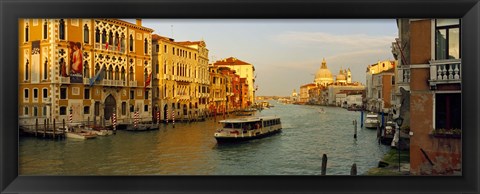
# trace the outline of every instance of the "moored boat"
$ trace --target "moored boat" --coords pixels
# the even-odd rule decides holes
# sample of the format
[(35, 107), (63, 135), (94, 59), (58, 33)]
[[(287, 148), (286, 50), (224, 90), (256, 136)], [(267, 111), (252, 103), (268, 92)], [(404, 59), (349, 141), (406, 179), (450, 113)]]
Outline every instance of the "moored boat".
[(68, 124), (68, 129), (65, 135), (68, 138), (85, 140), (88, 139), (92, 139), (97, 137), (97, 135), (89, 130), (87, 129), (86, 129), (84, 125), (80, 123), (70, 123), (72, 124)]
[(380, 143), (381, 143), (385, 145), (391, 145), (391, 143), (394, 137), (396, 131), (395, 127), (396, 127), (395, 123), (393, 121), (390, 121), (386, 122), (385, 126), (382, 130), (380, 136)]
[(243, 109), (245, 110), (240, 110), (235, 113), (236, 116), (252, 116), (256, 111), (256, 109)]
[(218, 129), (214, 134), (214, 136), (218, 143), (247, 141), (245, 140), (257, 139), (265, 137), (281, 132), (282, 127), (281, 122), (279, 117), (269, 116), (265, 116), (263, 117), (251, 117), (232, 119), (225, 120), (221, 120), (222, 128)]
[(86, 129), (88, 129), (92, 132), (99, 136), (106, 136), (111, 135), (113, 134), (113, 130), (109, 130), (107, 127), (97, 126), (87, 126)]
[(151, 130), (151, 125), (149, 124), (139, 124), (135, 125), (131, 124), (132, 125), (128, 125), (126, 129), (128, 131), (146, 131)]
[(366, 116), (366, 118), (364, 122), (364, 126), (367, 128), (377, 128), (379, 126), (380, 122), (378, 118), (378, 115), (374, 113), (368, 113)]

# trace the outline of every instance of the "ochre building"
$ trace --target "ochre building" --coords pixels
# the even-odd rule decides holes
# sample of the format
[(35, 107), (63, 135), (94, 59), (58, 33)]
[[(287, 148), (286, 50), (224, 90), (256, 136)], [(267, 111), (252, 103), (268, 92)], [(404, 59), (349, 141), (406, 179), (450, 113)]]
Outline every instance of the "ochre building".
[(34, 118), (48, 118), (68, 121), (71, 112), (73, 122), (109, 120), (115, 111), (118, 122), (129, 122), (136, 110), (144, 121), (151, 120), (152, 105), (151, 98), (151, 88), (148, 79), (152, 69), (151, 57), (152, 53), (151, 43), (152, 29), (142, 27), (140, 19), (136, 24), (114, 19), (19, 19), (19, 40), (18, 44), (19, 54), (18, 64), (19, 70), (19, 124), (34, 124)]

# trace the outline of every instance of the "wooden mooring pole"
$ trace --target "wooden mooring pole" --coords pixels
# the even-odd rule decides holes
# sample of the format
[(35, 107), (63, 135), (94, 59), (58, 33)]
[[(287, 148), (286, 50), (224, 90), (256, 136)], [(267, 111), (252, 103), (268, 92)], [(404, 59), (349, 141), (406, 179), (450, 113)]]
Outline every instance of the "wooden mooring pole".
[(46, 127), (47, 122), (45, 118), (44, 120), (44, 127), (43, 138), (47, 137), (46, 136), (46, 129), (47, 125)]
[(35, 121), (35, 135), (37, 138), (38, 128), (38, 118), (36, 118)]
[(65, 123), (65, 119), (62, 120), (63, 128), (64, 134), (66, 132)]
[(323, 153), (322, 160), (321, 175), (326, 175), (326, 170), (327, 162), (328, 158), (327, 160), (327, 156), (328, 155), (324, 154)]
[(357, 136), (357, 121), (355, 120), (353, 120), (354, 130), (354, 137), (356, 140)]
[[(55, 131), (53, 127), (52, 133), (53, 131), (52, 136), (53, 141), (55, 138)], [(47, 119), (47, 126), (50, 130), (50, 119)]]
[[(52, 122), (53, 126), (53, 132), (55, 135), (56, 127), (55, 121), (57, 120), (53, 119), (53, 124)], [(60, 138), (60, 135), (59, 136)]]
[(353, 163), (352, 167), (351, 168), (350, 175), (357, 175), (357, 167), (356, 163)]

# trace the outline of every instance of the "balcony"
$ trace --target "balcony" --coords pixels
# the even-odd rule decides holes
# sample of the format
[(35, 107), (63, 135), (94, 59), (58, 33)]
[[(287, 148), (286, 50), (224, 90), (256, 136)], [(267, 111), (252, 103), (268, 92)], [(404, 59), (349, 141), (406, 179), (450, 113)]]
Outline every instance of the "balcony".
[(68, 77), (60, 77), (60, 83), (63, 84), (70, 84), (70, 78)]
[(398, 83), (401, 84), (406, 84), (410, 83), (410, 68), (408, 67), (402, 67), (404, 66), (397, 68)]
[(454, 84), (461, 83), (461, 60), (459, 59), (451, 59), (447, 60), (440, 60), (430, 61), (430, 86), (435, 86), (438, 84)]
[(137, 81), (129, 81), (129, 86), (132, 87), (137, 87)]

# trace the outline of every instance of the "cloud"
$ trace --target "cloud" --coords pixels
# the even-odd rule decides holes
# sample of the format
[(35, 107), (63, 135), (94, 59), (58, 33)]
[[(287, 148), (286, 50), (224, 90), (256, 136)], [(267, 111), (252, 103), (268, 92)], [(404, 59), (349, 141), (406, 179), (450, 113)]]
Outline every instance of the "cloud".
[(314, 44), (323, 47), (346, 48), (358, 49), (361, 48), (375, 48), (389, 46), (394, 40), (395, 36), (374, 36), (362, 34), (341, 35), (331, 34), (323, 32), (291, 32), (293, 31), (279, 34), (273, 38), (275, 41), (286, 44), (294, 44), (301, 45), (310, 46)]

